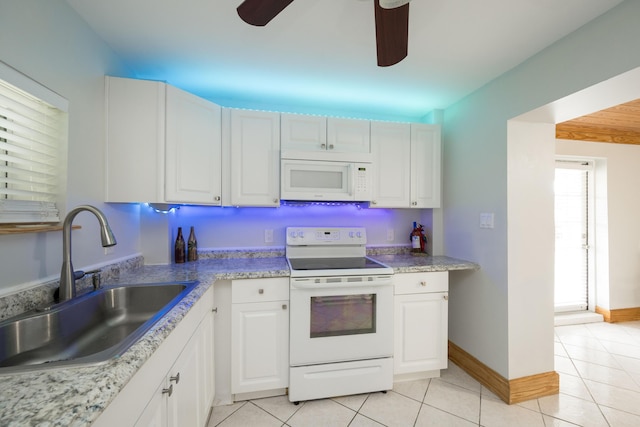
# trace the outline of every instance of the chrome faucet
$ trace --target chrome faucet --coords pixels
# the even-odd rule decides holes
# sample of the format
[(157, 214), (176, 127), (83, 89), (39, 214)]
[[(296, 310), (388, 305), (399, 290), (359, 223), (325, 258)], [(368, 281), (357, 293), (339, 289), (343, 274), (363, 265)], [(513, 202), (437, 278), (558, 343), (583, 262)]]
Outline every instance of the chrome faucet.
[(116, 245), (116, 240), (105, 216), (99, 209), (89, 205), (83, 205), (75, 208), (69, 212), (65, 218), (63, 225), (63, 260), (60, 278), (59, 299), (60, 302), (74, 298), (76, 294), (75, 280), (84, 276), (84, 272), (74, 272), (72, 263), (71, 246), (71, 237), (72, 223), (76, 215), (82, 211), (88, 211), (94, 214), (97, 218), (100, 224), (102, 247), (108, 247)]

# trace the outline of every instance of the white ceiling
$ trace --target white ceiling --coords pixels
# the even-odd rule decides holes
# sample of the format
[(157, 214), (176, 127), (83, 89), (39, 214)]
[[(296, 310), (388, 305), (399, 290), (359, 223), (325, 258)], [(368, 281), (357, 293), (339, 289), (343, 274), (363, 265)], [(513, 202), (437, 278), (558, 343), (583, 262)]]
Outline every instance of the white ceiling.
[(131, 68), (137, 77), (162, 80), (227, 106), (277, 109), (284, 111), (348, 114), (356, 116), (418, 119), (433, 110), (447, 107), (618, 4), (623, 0), (413, 0), (410, 4), (408, 57), (398, 64), (385, 68), (376, 66), (374, 14), (373, 0), (296, 0), (265, 27), (253, 27), (243, 22), (234, 10), (243, 0), (66, 0)]

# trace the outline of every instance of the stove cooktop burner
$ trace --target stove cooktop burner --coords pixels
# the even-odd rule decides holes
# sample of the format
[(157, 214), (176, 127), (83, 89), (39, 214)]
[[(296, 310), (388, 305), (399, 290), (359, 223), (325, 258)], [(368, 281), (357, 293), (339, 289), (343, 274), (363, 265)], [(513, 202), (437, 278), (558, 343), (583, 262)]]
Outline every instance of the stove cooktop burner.
[(290, 258), (289, 260), (292, 270), (333, 270), (354, 269), (387, 268), (383, 265), (366, 257), (358, 257), (354, 258)]

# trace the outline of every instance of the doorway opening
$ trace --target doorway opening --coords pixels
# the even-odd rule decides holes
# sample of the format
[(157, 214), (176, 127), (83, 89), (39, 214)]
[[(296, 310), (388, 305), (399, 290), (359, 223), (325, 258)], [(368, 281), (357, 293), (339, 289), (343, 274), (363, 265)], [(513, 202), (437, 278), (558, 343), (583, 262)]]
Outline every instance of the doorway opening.
[(554, 215), (555, 219), (555, 266), (554, 289), (554, 310), (556, 314), (571, 312), (583, 312), (595, 309), (593, 275), (594, 259), (594, 214), (593, 192), (594, 186), (594, 164), (593, 160), (575, 159), (556, 159), (554, 187), (555, 203)]

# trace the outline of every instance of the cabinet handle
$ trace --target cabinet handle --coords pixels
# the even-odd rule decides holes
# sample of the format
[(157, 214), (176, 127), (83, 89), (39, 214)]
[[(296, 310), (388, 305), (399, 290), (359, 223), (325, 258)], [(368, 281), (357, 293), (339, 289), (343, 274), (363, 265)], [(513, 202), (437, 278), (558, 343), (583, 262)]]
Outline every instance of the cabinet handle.
[(330, 144), (329, 147), (329, 149), (334, 149), (334, 145), (332, 144)]
[(448, 301), (448, 294), (445, 294), (443, 297), (444, 300), (447, 301)]
[(321, 148), (324, 149), (326, 149), (326, 144), (321, 144)]
[(417, 206), (417, 202), (415, 201), (410, 204), (413, 206)]
[(421, 280), (420, 285), (424, 287), (427, 286), (427, 282), (426, 281), (422, 281)]
[(212, 309), (212, 312), (217, 313), (218, 312), (218, 308), (216, 307)]
[(264, 289), (259, 289), (258, 292), (260, 294), (264, 294)]
[(275, 198), (274, 200), (273, 198), (273, 203), (276, 204), (280, 203), (279, 202), (279, 199)]
[(172, 384), (168, 387), (170, 388), (163, 388), (162, 390), (162, 394), (168, 394), (169, 398), (172, 394), (173, 390), (173, 384)]
[(176, 373), (178, 374), (175, 376), (171, 376), (170, 378), (170, 382), (174, 382), (174, 380), (176, 384), (178, 384), (180, 380), (180, 373)]
[(283, 310), (286, 310), (287, 308), (287, 304), (283, 304), (282, 307)]
[(216, 201), (220, 201), (221, 199), (221, 197), (219, 196), (215, 196), (214, 199)]
[(376, 205), (377, 203), (374, 199), (371, 203), (372, 205)]

